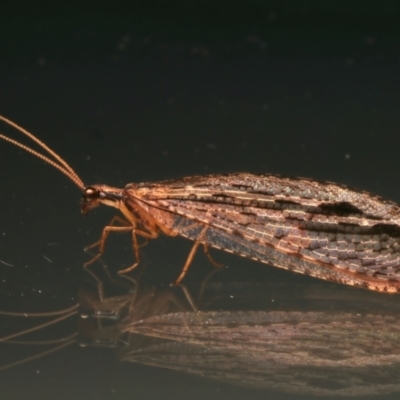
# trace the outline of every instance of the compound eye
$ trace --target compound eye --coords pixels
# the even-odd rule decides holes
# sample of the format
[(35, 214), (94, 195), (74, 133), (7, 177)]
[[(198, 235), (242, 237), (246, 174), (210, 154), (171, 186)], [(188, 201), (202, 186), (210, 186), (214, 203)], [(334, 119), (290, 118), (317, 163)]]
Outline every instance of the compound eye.
[(89, 187), (84, 190), (84, 198), (88, 201), (90, 201), (98, 198), (99, 194), (98, 190), (97, 190), (93, 188)]

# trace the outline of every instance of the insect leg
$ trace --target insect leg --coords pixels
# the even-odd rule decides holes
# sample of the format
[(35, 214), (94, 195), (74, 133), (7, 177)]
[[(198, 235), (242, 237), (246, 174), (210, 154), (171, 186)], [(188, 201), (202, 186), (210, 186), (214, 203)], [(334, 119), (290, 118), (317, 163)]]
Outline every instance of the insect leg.
[(186, 274), (194, 258), (196, 252), (198, 248), (201, 243), (200, 241), (196, 241), (192, 247), (191, 251), (190, 251), (186, 261), (184, 265), (180, 274), (176, 280), (173, 284), (176, 285), (180, 283)]
[[(109, 225), (104, 228), (101, 236), (100, 240), (84, 248), (88, 250), (94, 247), (99, 247), (99, 253), (90, 260), (84, 264), (85, 268), (100, 258), (104, 251), (105, 243), (108, 236), (110, 232), (123, 232), (134, 231), (134, 227), (127, 221), (118, 216), (114, 216)], [(113, 225), (118, 221), (123, 226), (117, 226)]]
[(208, 245), (204, 244), (203, 243), (203, 248), (204, 252), (211, 264), (212, 264), (217, 268), (225, 268), (225, 265), (217, 262), (214, 260), (209, 252), (209, 248)]
[[(157, 237), (158, 235), (157, 231), (153, 231), (147, 232), (140, 230), (139, 230), (132, 228), (132, 244), (136, 260), (134, 264), (127, 268), (118, 271), (118, 274), (124, 274), (129, 272), (136, 268), (139, 265), (140, 261), (140, 253), (139, 248), (145, 245), (146, 244), (148, 239), (153, 239)], [(137, 239), (137, 235), (144, 237), (146, 239), (146, 243), (141, 245), (139, 245)]]
[[(198, 239), (194, 244), (190, 252), (180, 274), (174, 283), (175, 285), (180, 283), (186, 274), (192, 262), (196, 252), (200, 244), (202, 244), (201, 242), (208, 228), (209, 227), (205, 227), (201, 232), (198, 237)], [(205, 253), (208, 257), (208, 252), (207, 245), (203, 244)]]

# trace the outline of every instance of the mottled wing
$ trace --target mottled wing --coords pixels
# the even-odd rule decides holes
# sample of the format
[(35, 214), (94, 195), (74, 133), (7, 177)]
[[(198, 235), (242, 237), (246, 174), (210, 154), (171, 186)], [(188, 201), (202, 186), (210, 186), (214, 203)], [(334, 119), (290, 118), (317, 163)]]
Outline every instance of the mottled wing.
[(235, 174), (185, 178), (181, 180), (138, 185), (133, 195), (149, 206), (174, 216), (171, 220), (173, 230), (181, 235), (217, 248), (280, 267), (326, 279), (382, 291), (397, 291), (397, 281), (400, 289), (400, 231), (399, 224), (400, 210), (397, 204), (363, 192), (359, 192), (328, 182), (318, 182), (301, 178), (295, 179), (269, 175)]

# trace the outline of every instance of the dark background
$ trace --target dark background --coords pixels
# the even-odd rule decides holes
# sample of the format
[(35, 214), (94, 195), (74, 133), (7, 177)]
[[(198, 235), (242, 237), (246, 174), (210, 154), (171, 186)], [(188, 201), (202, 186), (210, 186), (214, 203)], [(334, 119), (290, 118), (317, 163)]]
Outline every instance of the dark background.
[[(51, 8), (39, 2), (18, 9), (4, 6), (0, 26), (0, 113), (30, 130), (59, 153), (77, 171), (86, 184), (101, 183), (121, 187), (130, 182), (152, 181), (197, 174), (235, 172), (268, 172), (335, 181), (400, 201), (399, 177), (400, 121), (400, 8), (397, 1), (252, 1), (231, 3), (204, 1), (149, 1), (111, 9), (97, 5), (89, 12), (80, 12), (79, 4)], [(6, 143), (0, 143), (0, 257), (2, 309), (20, 311), (48, 311), (73, 304), (83, 277), (82, 264), (89, 256), (81, 249), (94, 241), (115, 212), (102, 207), (84, 218), (80, 214), (80, 193), (75, 186), (57, 171)], [(115, 353), (75, 347), (0, 374), (1, 389), (10, 399), (79, 398), (182, 398), (237, 399), (245, 397), (262, 398), (270, 394), (236, 388), (166, 371), (116, 361)], [(176, 277), (191, 245), (182, 239), (161, 238), (143, 249), (143, 279), (168, 284)], [(259, 279), (295, 282), (310, 279), (218, 253), (216, 258), (230, 266), (223, 277), (228, 280)], [(128, 237), (111, 238), (106, 262), (114, 272), (133, 260)], [(203, 279), (211, 268), (199, 254), (187, 279)], [(24, 350), (4, 347), (3, 354), (20, 356)], [(20, 135), (2, 124), (0, 131), (19, 139)], [(277, 398), (292, 398), (287, 395), (273, 395)]]

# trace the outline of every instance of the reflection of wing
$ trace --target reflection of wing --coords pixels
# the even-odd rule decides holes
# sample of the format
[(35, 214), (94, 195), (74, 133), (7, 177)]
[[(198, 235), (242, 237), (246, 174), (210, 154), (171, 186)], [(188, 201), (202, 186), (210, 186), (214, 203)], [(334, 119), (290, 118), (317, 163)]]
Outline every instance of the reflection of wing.
[(152, 214), (169, 215), (168, 219), (173, 231), (192, 240), (198, 240), (210, 246), (276, 266), (321, 278), (382, 291), (400, 291), (400, 209), (395, 203), (367, 194), (329, 183), (323, 183), (302, 179), (291, 179), (274, 176), (260, 176), (245, 174), (222, 176), (195, 177), (161, 184), (143, 184), (138, 186), (144, 191), (140, 200), (148, 205)]
[(364, 315), (330, 311), (324, 312), (277, 311), (266, 312), (216, 311), (210, 312), (165, 314), (130, 323), (124, 329), (129, 332), (139, 334), (148, 339), (131, 345), (120, 353), (121, 359), (160, 367), (182, 371), (238, 385), (262, 389), (270, 389), (301, 394), (328, 395), (348, 395), (383, 394), (399, 390), (398, 371), (400, 359), (399, 327), (394, 316)]

